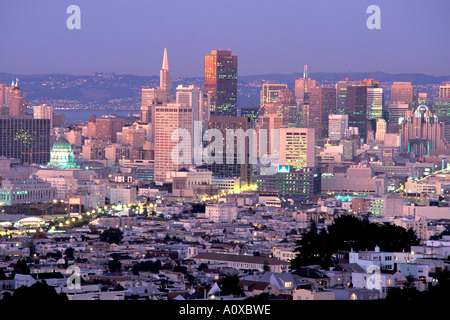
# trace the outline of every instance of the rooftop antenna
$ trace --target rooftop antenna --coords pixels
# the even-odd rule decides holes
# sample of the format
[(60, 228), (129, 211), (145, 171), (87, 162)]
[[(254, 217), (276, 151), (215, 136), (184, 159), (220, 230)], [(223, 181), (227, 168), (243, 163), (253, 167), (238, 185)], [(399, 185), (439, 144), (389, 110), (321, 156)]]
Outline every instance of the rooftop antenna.
[(307, 65), (304, 65), (304, 69), (303, 76), (305, 80), (308, 76), (307, 73)]

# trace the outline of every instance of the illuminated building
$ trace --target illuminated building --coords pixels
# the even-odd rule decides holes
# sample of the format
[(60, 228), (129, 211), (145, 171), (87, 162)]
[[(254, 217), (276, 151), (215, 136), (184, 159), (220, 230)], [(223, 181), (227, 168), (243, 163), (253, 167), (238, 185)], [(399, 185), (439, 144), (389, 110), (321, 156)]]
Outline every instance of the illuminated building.
[(347, 114), (346, 102), (347, 94), (347, 87), (356, 85), (355, 84), (355, 82), (351, 82), (351, 81), (346, 80), (344, 81), (338, 81), (335, 86), (336, 90), (336, 113), (339, 114)]
[(405, 120), (407, 112), (410, 110), (408, 104), (403, 103), (401, 104), (390, 104), (388, 108), (388, 132), (391, 133), (399, 133), (400, 129), (401, 129), (402, 123)]
[(448, 82), (444, 85), (441, 85), (439, 88), (439, 98), (450, 98), (450, 82)]
[(450, 154), (450, 146), (444, 137), (444, 124), (438, 122), (437, 116), (430, 111), (427, 106), (421, 105), (413, 112), (408, 112), (405, 120), (402, 124), (402, 130), (401, 134), (403, 146), (407, 148), (406, 152), (413, 152), (418, 156), (434, 154), (435, 155), (443, 154), (447, 155)]
[(21, 116), (25, 116), (27, 113), (27, 101), (26, 99), (22, 97), (22, 92), (18, 85), (16, 80), (16, 84), (12, 85), (11, 90), (8, 96), (9, 111), (9, 115), (14, 117)]
[(349, 117), (349, 127), (358, 127), (360, 137), (365, 140), (367, 131), (367, 93), (368, 87), (364, 86), (348, 86), (347, 89), (346, 105), (347, 107), (346, 113)]
[(348, 129), (348, 115), (338, 114), (330, 114), (328, 117), (328, 137), (332, 140), (338, 141), (339, 140), (343, 139), (345, 136), (345, 130)]
[(263, 109), (267, 103), (273, 103), (277, 102), (279, 92), (283, 89), (284, 89), (288, 88), (287, 84), (271, 84), (265, 83), (267, 84), (263, 84), (262, 89), (260, 93), (260, 105)]
[(49, 119), (34, 119), (30, 116), (16, 117), (10, 117), (0, 116), (0, 155), (10, 158), (15, 158), (25, 163), (47, 164), (49, 162), (50, 154), (50, 136), (51, 124)]
[[(165, 105), (157, 106), (155, 108), (154, 128), (155, 132), (155, 152), (154, 167), (155, 173), (154, 177), (156, 181), (163, 182), (166, 178), (166, 174), (172, 171), (176, 171), (184, 167), (189, 167), (192, 163), (192, 149), (193, 123), (192, 108), (184, 105), (173, 103)], [(178, 139), (173, 140), (172, 136), (178, 129), (188, 131), (189, 137), (182, 136), (182, 142), (178, 142)], [(176, 146), (179, 146), (183, 152), (190, 152), (189, 157), (185, 154), (175, 153), (173, 151)]]
[(322, 138), (328, 136), (328, 115), (335, 113), (336, 103), (336, 89), (332, 88), (317, 87), (310, 90), (309, 95), (309, 107), (308, 128), (316, 128), (316, 132), (317, 138)]
[(210, 55), (205, 56), (204, 83), (204, 92), (210, 94), (211, 98), (211, 114), (219, 116), (237, 116), (237, 56), (231, 56), (231, 50), (212, 50)]
[(0, 202), (4, 205), (32, 204), (33, 203), (51, 203), (56, 197), (56, 189), (49, 183), (36, 179), (8, 179), (3, 181), (0, 190)]
[[(230, 178), (239, 177), (243, 185), (247, 184), (251, 184), (251, 179), (252, 165), (247, 157), (243, 164), (238, 162), (238, 154), (237, 143), (234, 143), (234, 149), (233, 158), (226, 159), (226, 134), (227, 130), (236, 130), (241, 129), (245, 132), (252, 127), (250, 118), (244, 117), (211, 116), (209, 123), (209, 128), (219, 130), (224, 138), (222, 150), (215, 150), (216, 154), (216, 157), (221, 157), (223, 163), (216, 163), (206, 164), (205, 167), (212, 172), (214, 177), (225, 178)], [(244, 154), (249, 155), (250, 146), (247, 138), (245, 144), (244, 150), (245, 148)]]
[(391, 87), (391, 104), (408, 104), (410, 108), (411, 107), (413, 106), (413, 86), (412, 88), (411, 82), (394, 82)]
[(303, 77), (299, 79), (295, 80), (295, 96), (297, 104), (300, 106), (304, 104), (309, 104), (309, 93), (312, 88), (316, 87), (316, 81), (309, 78), (308, 79), (307, 65), (304, 65), (304, 68)]
[(50, 167), (62, 169), (72, 169), (79, 168), (74, 161), (74, 157), (72, 148), (70, 142), (65, 138), (63, 128), (60, 131), (60, 136), (54, 143), (51, 150), (50, 155), (50, 161), (47, 166)]

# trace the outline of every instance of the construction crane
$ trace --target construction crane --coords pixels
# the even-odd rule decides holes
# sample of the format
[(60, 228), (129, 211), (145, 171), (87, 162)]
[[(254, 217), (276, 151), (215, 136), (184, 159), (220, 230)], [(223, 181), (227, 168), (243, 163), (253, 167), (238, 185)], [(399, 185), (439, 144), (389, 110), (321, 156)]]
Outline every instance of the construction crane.
[(20, 153), (24, 155), (26, 154), (30, 155), (30, 163), (29, 163), (30, 165), (33, 164), (33, 154), (47, 154), (51, 153), (47, 151), (41, 152), (33, 152), (33, 147), (32, 149), (31, 147), (30, 152), (22, 152)]

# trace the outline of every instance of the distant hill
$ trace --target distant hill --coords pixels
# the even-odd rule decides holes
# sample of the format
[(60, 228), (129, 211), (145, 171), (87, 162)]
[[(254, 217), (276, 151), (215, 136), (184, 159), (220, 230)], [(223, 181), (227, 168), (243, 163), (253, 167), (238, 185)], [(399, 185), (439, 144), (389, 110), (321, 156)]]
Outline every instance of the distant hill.
[[(117, 74), (111, 73), (105, 74), (97, 73), (90, 75), (48, 74), (19, 75), (7, 73), (0, 73), (0, 83), (10, 83), (17, 78), (24, 95), (32, 103), (44, 103), (48, 101), (55, 106), (59, 103), (66, 106), (69, 101), (89, 107), (93, 105), (111, 106), (128, 106), (136, 108), (140, 105), (142, 87), (157, 87), (159, 83), (159, 76), (141, 76), (126, 74)], [(416, 73), (406, 74), (391, 74), (378, 71), (374, 72), (352, 72), (330, 73), (320, 72), (310, 73), (309, 77), (316, 80), (318, 84), (330, 85), (346, 78), (353, 80), (374, 79), (382, 82), (411, 81), (414, 86), (435, 85), (450, 81), (450, 76), (436, 76)], [(238, 77), (238, 108), (246, 106), (259, 104), (259, 94), (262, 84), (266, 82), (286, 83), (290, 88), (294, 88), (294, 82), (302, 76), (299, 72), (290, 74), (273, 74), (242, 76)], [(186, 85), (193, 84), (203, 88), (203, 77), (180, 78), (172, 78), (173, 90), (180, 84)], [(429, 90), (425, 88), (420, 90)], [(431, 95), (435, 94), (435, 90)]]

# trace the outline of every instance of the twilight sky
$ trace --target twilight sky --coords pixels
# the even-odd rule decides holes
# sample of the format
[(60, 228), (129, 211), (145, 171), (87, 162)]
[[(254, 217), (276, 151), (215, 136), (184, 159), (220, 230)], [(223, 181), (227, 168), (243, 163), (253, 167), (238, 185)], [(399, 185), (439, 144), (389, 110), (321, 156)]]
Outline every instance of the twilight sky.
[[(97, 72), (114, 72), (122, 74), (157, 75), (161, 66), (164, 46), (168, 48), (168, 58), (172, 76), (203, 76), (204, 56), (214, 49), (231, 49), (233, 54), (238, 56), (239, 75), (302, 72), (303, 64), (308, 64), (308, 72), (348, 72), (382, 71), (390, 73), (423, 73), (435, 75), (450, 75), (450, 37), (449, 0), (228, 0), (1, 0), (0, 15), (0, 72), (19, 74), (55, 73), (90, 74)], [(81, 8), (81, 30), (70, 30), (66, 28), (67, 7), (73, 4)], [(370, 30), (366, 27), (367, 7), (373, 4), (381, 8), (381, 30)]]

